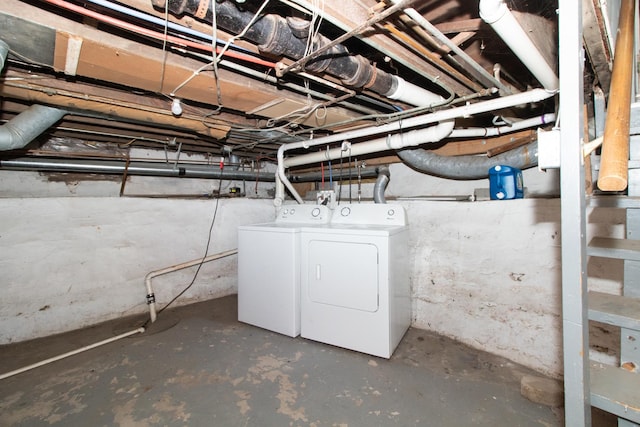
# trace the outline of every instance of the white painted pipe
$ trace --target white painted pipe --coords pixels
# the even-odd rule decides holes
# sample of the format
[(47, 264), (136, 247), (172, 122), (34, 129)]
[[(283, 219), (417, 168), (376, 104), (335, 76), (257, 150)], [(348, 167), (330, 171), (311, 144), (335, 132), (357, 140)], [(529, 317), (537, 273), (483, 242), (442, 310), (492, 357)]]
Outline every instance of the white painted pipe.
[(416, 127), (444, 121), (488, 112), (541, 101), (549, 98), (555, 95), (543, 89), (534, 89), (529, 91), (501, 97), (453, 108), (440, 110), (435, 112), (404, 119), (383, 125), (373, 126), (312, 139), (284, 144), (284, 151), (322, 145), (365, 137), (377, 134), (384, 134), (407, 130)]
[(200, 258), (150, 272), (145, 277), (145, 284), (147, 292), (147, 304), (149, 305), (150, 315), (150, 319), (152, 323), (156, 321), (157, 315), (155, 297), (152, 286), (151, 280), (155, 277), (204, 263), (226, 257), (232, 255), (237, 254), (237, 249), (233, 249), (208, 256), (204, 258)]
[(445, 138), (461, 138), (497, 136), (537, 126), (553, 123), (555, 119), (555, 113), (550, 113), (516, 122), (510, 125), (487, 128), (481, 128), (451, 129), (452, 121), (444, 122), (442, 124), (425, 129), (417, 130), (376, 139), (361, 143), (351, 145), (350, 152), (345, 152), (339, 147), (290, 158), (284, 160), (284, 167), (288, 168), (308, 164), (338, 159), (347, 155), (356, 156), (389, 150), (395, 150), (432, 142), (437, 142)]
[(497, 136), (533, 127), (547, 125), (553, 123), (556, 117), (554, 113), (548, 113), (543, 115), (515, 122), (511, 124), (497, 127), (483, 128), (468, 128), (454, 129), (449, 136), (451, 138), (463, 138), (488, 137)]
[(395, 88), (390, 92), (383, 95), (388, 98), (406, 103), (411, 105), (425, 107), (427, 106), (440, 104), (444, 101), (443, 97), (414, 84), (408, 82), (402, 78), (394, 75)]
[(0, 375), (0, 380), (40, 367), (45, 365), (80, 353), (116, 341), (136, 334), (145, 332), (145, 327), (141, 327), (134, 330), (109, 338), (80, 348), (39, 362), (5, 373)]
[(379, 126), (373, 126), (314, 139), (284, 144), (280, 146), (277, 153), (278, 165), (276, 176), (276, 192), (274, 200), (274, 206), (281, 206), (284, 199), (284, 188), (287, 187), (298, 203), (303, 203), (302, 199), (285, 175), (284, 153), (289, 150), (303, 148), (307, 149), (313, 146), (324, 145), (335, 142), (359, 138), (377, 134), (391, 133), (425, 125), (502, 109), (524, 104), (541, 101), (549, 98), (555, 94), (543, 89), (535, 89), (530, 91), (515, 94), (467, 105), (426, 114)]
[(347, 151), (343, 151), (341, 147), (298, 156), (284, 160), (284, 167), (286, 168), (337, 159), (341, 157), (352, 156), (359, 156), (367, 154), (390, 150), (395, 150), (427, 143), (440, 141), (450, 135), (454, 125), (454, 121), (450, 120), (431, 127), (387, 136), (352, 145)]
[(479, 7), (480, 17), (488, 24), (489, 24), (514, 53), (531, 72), (547, 91), (554, 92), (558, 91), (559, 85), (559, 81), (555, 72), (550, 66), (513, 15), (503, 0), (480, 0)]

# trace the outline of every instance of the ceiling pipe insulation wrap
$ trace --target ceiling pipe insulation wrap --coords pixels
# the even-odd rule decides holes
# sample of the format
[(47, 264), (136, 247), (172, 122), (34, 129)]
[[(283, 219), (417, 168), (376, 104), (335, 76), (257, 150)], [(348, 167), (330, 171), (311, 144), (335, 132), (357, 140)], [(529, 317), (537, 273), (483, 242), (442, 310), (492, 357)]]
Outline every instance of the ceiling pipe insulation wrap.
[[(332, 47), (319, 58), (306, 64), (306, 70), (315, 73), (325, 73), (340, 79), (345, 86), (360, 89), (368, 89), (380, 95), (412, 105), (424, 105), (424, 103), (415, 104), (415, 99), (436, 99), (440, 96), (419, 86), (415, 85), (375, 67), (363, 56), (350, 54), (345, 46), (339, 44)], [(309, 21), (292, 17), (287, 18), (274, 14), (267, 14), (252, 24), (242, 37), (256, 44), (261, 52), (277, 56), (284, 56), (298, 60), (304, 57), (307, 50), (307, 41), (311, 25)], [(186, 14), (202, 19), (209, 23), (213, 21), (213, 6), (215, 9), (217, 26), (232, 34), (240, 34), (254, 18), (254, 13), (247, 11), (241, 11), (230, 1), (219, 2), (208, 0), (151, 0), (155, 7), (164, 9), (168, 5), (169, 11), (178, 16)], [(332, 42), (326, 37), (319, 34), (313, 40), (312, 52)]]

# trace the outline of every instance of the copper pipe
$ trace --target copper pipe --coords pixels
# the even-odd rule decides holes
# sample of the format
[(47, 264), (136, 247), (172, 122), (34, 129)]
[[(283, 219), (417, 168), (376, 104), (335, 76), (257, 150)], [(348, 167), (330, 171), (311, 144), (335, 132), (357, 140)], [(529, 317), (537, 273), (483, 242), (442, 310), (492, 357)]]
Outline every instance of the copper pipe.
[(629, 142), (630, 132), (630, 110), (633, 64), (635, 6), (635, 0), (622, 0), (619, 21), (609, 96), (609, 105), (606, 118), (601, 157), (601, 166), (598, 181), (598, 188), (604, 191), (622, 191), (626, 189), (628, 181)]

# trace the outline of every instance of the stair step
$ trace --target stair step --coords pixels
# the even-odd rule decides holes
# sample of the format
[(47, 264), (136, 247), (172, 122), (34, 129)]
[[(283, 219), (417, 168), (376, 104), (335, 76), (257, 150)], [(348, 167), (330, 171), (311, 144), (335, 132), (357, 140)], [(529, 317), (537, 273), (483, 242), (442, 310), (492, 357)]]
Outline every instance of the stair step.
[(640, 423), (640, 374), (630, 372), (618, 367), (610, 366), (595, 362), (592, 362), (590, 371), (591, 381), (591, 405), (620, 417), (636, 423)]
[(640, 330), (640, 298), (634, 298), (598, 292), (590, 291), (588, 296), (589, 306), (589, 319), (607, 324), (634, 330)]
[(595, 196), (591, 196), (587, 198), (587, 204), (589, 207), (602, 208), (640, 208), (640, 197), (636, 197), (613, 195), (599, 195)]
[(640, 261), (640, 241), (636, 240), (599, 237), (596, 237), (591, 240), (587, 251), (588, 255), (593, 256)]

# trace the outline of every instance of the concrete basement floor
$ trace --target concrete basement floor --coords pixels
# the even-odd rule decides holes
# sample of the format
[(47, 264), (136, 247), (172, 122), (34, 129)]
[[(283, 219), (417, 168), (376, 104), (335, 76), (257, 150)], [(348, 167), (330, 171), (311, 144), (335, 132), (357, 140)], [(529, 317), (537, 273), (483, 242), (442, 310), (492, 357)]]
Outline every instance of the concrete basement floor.
[[(533, 372), (501, 358), (477, 351), (451, 340), (423, 330), (410, 329), (390, 361), (299, 338), (294, 339), (240, 323), (236, 319), (236, 296), (231, 296), (164, 311), (148, 331), (0, 381), (0, 426), (7, 426), (239, 426), (340, 426), (562, 426), (562, 411), (532, 403), (520, 395), (520, 377)], [(139, 327), (145, 319), (136, 317), (42, 339), (0, 347), (0, 365), (3, 373)]]

